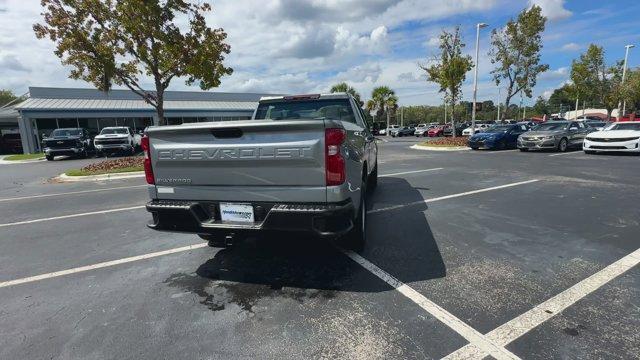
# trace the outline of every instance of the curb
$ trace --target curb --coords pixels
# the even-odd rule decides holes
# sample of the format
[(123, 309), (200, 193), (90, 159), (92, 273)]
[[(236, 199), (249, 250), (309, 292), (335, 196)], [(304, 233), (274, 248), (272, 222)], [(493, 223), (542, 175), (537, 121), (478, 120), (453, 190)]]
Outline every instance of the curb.
[(52, 179), (55, 181), (64, 182), (82, 182), (105, 181), (135, 178), (143, 178), (146, 176), (142, 170), (138, 172), (134, 172), (116, 173), (97, 175), (81, 176), (69, 176), (64, 173)]
[(468, 147), (459, 146), (455, 147), (441, 147), (429, 146), (417, 145), (417, 144), (410, 147), (412, 149), (427, 151), (462, 151), (470, 150), (470, 148)]
[(15, 164), (20, 164), (33, 163), (46, 161), (46, 159), (44, 157), (42, 158), (27, 160), (4, 160), (4, 158), (0, 158), (0, 165)]

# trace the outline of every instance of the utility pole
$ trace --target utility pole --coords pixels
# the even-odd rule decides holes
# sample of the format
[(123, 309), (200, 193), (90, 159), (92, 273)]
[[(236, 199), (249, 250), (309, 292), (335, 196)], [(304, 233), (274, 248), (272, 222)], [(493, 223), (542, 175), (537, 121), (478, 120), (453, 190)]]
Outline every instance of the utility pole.
[[(523, 96), (521, 91), (520, 93), (520, 101), (519, 106), (518, 113), (517, 115), (521, 114), (520, 113), (520, 109), (522, 108), (523, 104)], [(516, 119), (517, 121), (517, 116), (516, 117), (515, 121)]]
[(445, 99), (444, 104), (444, 124), (448, 123), (447, 122), (447, 103)]
[[(489, 26), (485, 23), (478, 23), (476, 26), (477, 33), (476, 34), (476, 46), (475, 61), (474, 74), (473, 97), (472, 120), (471, 131), (471, 135), (475, 134), (476, 114), (477, 88), (478, 67), (479, 49), (479, 37), (480, 29)], [(455, 134), (455, 128), (454, 131)]]
[[(621, 84), (624, 84), (626, 75), (627, 63), (628, 59), (629, 49), (630, 49), (636, 46), (632, 44), (630, 44), (625, 46), (625, 54)], [(618, 121), (620, 121), (622, 116), (623, 116), (626, 111), (626, 100), (624, 100), (623, 104), (622, 115), (620, 112), (620, 103), (619, 101), (618, 108), (618, 118), (617, 116)]]
[(586, 104), (586, 100), (583, 100), (582, 115), (583, 119), (585, 116), (585, 110)]
[(401, 127), (404, 126), (404, 120), (403, 111), (403, 107), (402, 105), (400, 109), (401, 113)]
[(496, 122), (499, 123), (500, 121), (500, 117), (501, 99), (501, 89), (502, 88), (498, 87), (498, 91), (499, 91), (498, 95), (497, 104), (498, 106), (497, 111), (497, 115)]
[(575, 115), (574, 119), (577, 120), (578, 118), (578, 112), (579, 100), (577, 96), (575, 106)]

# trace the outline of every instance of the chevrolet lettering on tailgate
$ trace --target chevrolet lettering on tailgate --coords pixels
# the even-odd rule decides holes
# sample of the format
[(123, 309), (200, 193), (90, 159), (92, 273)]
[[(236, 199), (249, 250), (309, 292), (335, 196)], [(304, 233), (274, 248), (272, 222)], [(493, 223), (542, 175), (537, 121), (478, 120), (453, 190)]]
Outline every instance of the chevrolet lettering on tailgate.
[(206, 149), (190, 149), (164, 150), (158, 151), (158, 156), (160, 160), (245, 160), (268, 159), (291, 159), (312, 158), (312, 147), (279, 147), (275, 148), (271, 147), (267, 148), (259, 147), (255, 148), (228, 148)]

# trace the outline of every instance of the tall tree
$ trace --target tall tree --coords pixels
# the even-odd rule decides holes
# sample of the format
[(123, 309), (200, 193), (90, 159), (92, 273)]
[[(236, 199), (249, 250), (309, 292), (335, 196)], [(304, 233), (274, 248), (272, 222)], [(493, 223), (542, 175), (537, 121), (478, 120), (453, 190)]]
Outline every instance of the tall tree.
[(15, 95), (11, 90), (8, 90), (0, 89), (0, 108), (5, 106), (12, 105), (16, 104), (24, 99), (24, 97), (20, 97)]
[[(472, 68), (473, 64), (470, 56), (466, 55), (462, 55), (462, 51), (465, 46), (460, 33), (460, 27), (458, 26), (451, 32), (443, 30), (440, 36), (439, 53), (432, 61), (433, 65), (420, 65), (420, 68), (426, 72), (427, 77), (427, 81), (436, 83), (440, 87), (439, 92), (444, 93), (445, 102), (450, 103), (450, 109), (455, 109), (455, 104), (462, 96), (462, 84), (466, 78), (466, 73)], [(455, 126), (455, 116), (452, 116), (452, 126)], [(455, 130), (452, 135), (455, 137)], [(451, 114), (456, 114), (453, 110)]]
[(539, 6), (534, 5), (528, 9), (523, 10), (516, 19), (509, 20), (504, 28), (492, 30), (492, 47), (489, 53), (492, 63), (497, 66), (491, 73), (497, 85), (504, 81), (506, 85), (505, 111), (502, 115), (502, 120), (506, 119), (511, 99), (522, 91), (527, 97), (532, 98), (532, 90), (536, 84), (538, 75), (549, 69), (549, 64), (540, 64), (540, 53), (543, 46), (541, 35), (545, 29), (546, 19), (542, 14)]
[(573, 84), (566, 84), (561, 87), (556, 89), (555, 89), (549, 98), (548, 102), (548, 106), (551, 113), (557, 112), (561, 113), (571, 108), (575, 102), (575, 96), (576, 92)]
[(341, 82), (332, 86), (330, 90), (331, 93), (339, 93), (339, 92), (351, 94), (357, 102), (362, 107), (364, 106), (364, 102), (361, 99), (361, 97), (357, 90), (345, 82)]
[(381, 86), (373, 89), (372, 93), (371, 98), (366, 104), (366, 108), (369, 112), (374, 111), (376, 114), (376, 119), (379, 119), (385, 112), (386, 114), (387, 129), (389, 128), (390, 122), (391, 113), (397, 109), (398, 103), (398, 98), (393, 90), (386, 86)]
[(623, 98), (627, 103), (627, 109), (632, 110), (636, 112), (640, 109), (640, 68), (635, 69), (628, 69), (627, 72), (624, 84), (622, 87), (622, 94)]
[(604, 48), (591, 43), (585, 53), (581, 54), (580, 58), (572, 61), (571, 74), (570, 76), (573, 83), (574, 92), (583, 96), (585, 100), (602, 106), (606, 108), (608, 117), (610, 117), (612, 110), (616, 108), (621, 98), (621, 90), (622, 62), (617, 62), (613, 67), (606, 66)]
[(549, 102), (544, 98), (540, 95), (536, 100), (536, 101), (532, 109), (533, 113), (532, 115), (534, 116), (538, 116), (542, 117), (546, 115), (549, 116), (551, 113), (549, 106)]
[[(113, 84), (127, 87), (155, 108), (161, 125), (165, 123), (164, 114), (164, 93), (173, 78), (183, 77), (188, 85), (197, 84), (204, 90), (219, 86), (221, 77), (232, 73), (232, 69), (224, 66), (223, 61), (230, 48), (225, 42), (226, 34), (223, 29), (212, 29), (206, 25), (205, 14), (212, 9), (208, 3), (195, 3), (185, 0), (42, 0), (44, 22), (33, 26), (37, 38), (48, 38), (56, 44), (55, 54), (62, 59), (62, 63), (71, 67), (70, 78), (88, 81), (101, 91), (109, 91)], [(156, 91), (147, 91), (143, 86), (142, 76), (151, 77)]]

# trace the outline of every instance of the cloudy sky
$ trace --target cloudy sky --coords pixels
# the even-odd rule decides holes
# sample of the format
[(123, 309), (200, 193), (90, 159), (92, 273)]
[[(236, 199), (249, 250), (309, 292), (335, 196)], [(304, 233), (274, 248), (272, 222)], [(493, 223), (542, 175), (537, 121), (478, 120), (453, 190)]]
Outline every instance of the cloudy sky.
[[(483, 31), (480, 42), (481, 50), (479, 65), (479, 99), (497, 101), (498, 89), (490, 79), (491, 64), (487, 55), (490, 29), (504, 25), (507, 20), (532, 3), (540, 5), (549, 20), (544, 37), (543, 61), (552, 69), (540, 77), (534, 96), (546, 95), (567, 80), (570, 64), (590, 42), (604, 46), (609, 63), (624, 57), (624, 44), (635, 43), (639, 48), (632, 49), (629, 62), (631, 66), (640, 66), (640, 25), (635, 14), (640, 13), (640, 2), (633, 0), (594, 1), (590, 0), (326, 0), (210, 0), (215, 10), (207, 17), (211, 27), (222, 27), (227, 31), (232, 51), (226, 62), (235, 70), (233, 75), (224, 78), (219, 91), (287, 93), (305, 93), (326, 92), (334, 82), (347, 81), (366, 97), (374, 86), (387, 85), (396, 90), (402, 105), (442, 103), (435, 85), (426, 82), (417, 65), (436, 55), (438, 33), (459, 24), (463, 30), (467, 53), (474, 53), (475, 23), (486, 22), (491, 26)], [(0, 87), (22, 94), (31, 86), (88, 87), (86, 83), (67, 79), (68, 71), (52, 53), (53, 44), (46, 40), (37, 40), (31, 29), (32, 24), (39, 21), (41, 9), (37, 0), (0, 0)], [(464, 99), (471, 97), (472, 75), (470, 71), (464, 89)], [(171, 90), (190, 89), (182, 82), (174, 80)]]

